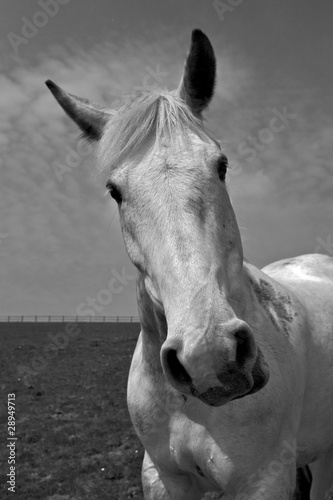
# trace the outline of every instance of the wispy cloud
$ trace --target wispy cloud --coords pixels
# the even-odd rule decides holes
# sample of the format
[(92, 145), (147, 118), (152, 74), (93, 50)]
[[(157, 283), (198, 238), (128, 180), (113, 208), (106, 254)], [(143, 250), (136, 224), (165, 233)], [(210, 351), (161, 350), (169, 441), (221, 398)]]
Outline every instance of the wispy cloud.
[[(0, 74), (0, 113), (1, 214), (0, 233), (9, 235), (1, 239), (0, 251), (1, 255), (0, 272), (5, 286), (0, 289), (0, 313), (73, 313), (78, 304), (89, 295), (94, 296), (104, 285), (106, 268), (131, 269), (122, 240), (117, 215), (110, 226), (116, 207), (115, 203), (103, 196), (104, 192), (93, 177), (94, 155), (83, 156), (78, 165), (59, 182), (54, 169), (54, 162), (64, 162), (69, 149), (76, 150), (78, 132), (50, 95), (43, 83), (49, 77), (68, 91), (110, 105), (124, 92), (141, 85), (147, 75), (147, 67), (156, 70), (157, 66), (167, 75), (161, 86), (176, 87), (181, 74), (189, 36), (171, 39), (166, 36), (153, 45), (151, 41), (127, 39), (96, 45), (85, 51), (69, 40), (49, 47), (46, 52), (36, 52), (33, 64), (17, 57)], [(225, 150), (233, 162), (241, 166), (238, 175), (230, 175), (229, 188), (242, 226), (247, 254), (260, 264), (290, 252), (312, 251), (319, 236), (326, 237), (331, 218), (332, 166), (332, 121), (324, 112), (314, 111), (302, 94), (297, 98), (289, 91), (265, 94), (257, 87), (256, 74), (249, 62), (217, 45), (219, 76), (215, 99), (207, 115), (208, 125), (225, 144)], [(266, 127), (275, 108), (286, 106), (298, 116), (259, 151), (252, 162), (238, 151), (239, 144)], [(115, 299), (106, 313), (136, 314), (135, 291), (133, 282), (119, 300)]]

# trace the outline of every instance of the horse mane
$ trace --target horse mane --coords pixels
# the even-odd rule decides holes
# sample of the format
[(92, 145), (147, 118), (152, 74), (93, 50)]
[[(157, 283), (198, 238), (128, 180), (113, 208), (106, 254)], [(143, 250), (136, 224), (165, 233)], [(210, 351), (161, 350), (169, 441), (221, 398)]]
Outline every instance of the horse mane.
[(118, 108), (108, 122), (101, 138), (99, 147), (97, 168), (99, 172), (109, 174), (115, 166), (120, 164), (123, 160), (136, 154), (140, 148), (155, 137), (154, 146), (158, 147), (161, 141), (167, 139), (173, 142), (177, 137), (186, 138), (190, 130), (194, 132), (206, 142), (210, 136), (203, 127), (202, 120), (195, 116), (185, 102), (175, 94), (166, 91), (148, 92), (133, 96)]

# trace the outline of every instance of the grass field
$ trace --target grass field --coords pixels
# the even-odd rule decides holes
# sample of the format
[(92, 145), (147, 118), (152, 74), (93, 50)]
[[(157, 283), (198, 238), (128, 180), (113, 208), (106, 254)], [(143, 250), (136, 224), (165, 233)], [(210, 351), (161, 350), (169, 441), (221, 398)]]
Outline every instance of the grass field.
[[(65, 323), (0, 323), (0, 373), (1, 405), (0, 416), (1, 446), (0, 450), (1, 482), (0, 499), (32, 500), (112, 500), (143, 499), (140, 478), (143, 449), (132, 427), (126, 404), (126, 390), (129, 367), (140, 327), (138, 323), (78, 323), (75, 337), (64, 336)], [(15, 393), (16, 411), (16, 494), (8, 492), (5, 475), (9, 472), (7, 440), (7, 397), (8, 393)], [(63, 347), (52, 349), (52, 359), (46, 359), (52, 341)], [(24, 368), (36, 372), (36, 376), (24, 377)], [(218, 499), (219, 495), (207, 494), (206, 499)]]
[[(6, 441), (7, 435), (7, 393), (16, 393), (16, 434), (17, 438), (16, 461), (16, 494), (7, 491), (6, 479), (2, 482), (0, 498), (14, 498), (18, 500), (110, 500), (143, 499), (140, 475), (143, 449), (132, 427), (126, 404), (126, 389), (129, 366), (140, 327), (134, 323), (78, 324), (79, 334), (74, 338), (68, 338), (67, 344), (61, 349), (45, 350), (45, 346), (50, 344), (52, 338), (47, 334), (59, 335), (60, 342), (65, 327), (65, 323), (0, 323), (1, 351), (0, 355), (1, 391), (1, 445), (0, 456), (2, 480), (8, 471)], [(19, 374), (18, 368), (23, 366), (38, 372), (35, 376), (29, 378)], [(52, 353), (52, 359), (46, 360), (46, 352)]]

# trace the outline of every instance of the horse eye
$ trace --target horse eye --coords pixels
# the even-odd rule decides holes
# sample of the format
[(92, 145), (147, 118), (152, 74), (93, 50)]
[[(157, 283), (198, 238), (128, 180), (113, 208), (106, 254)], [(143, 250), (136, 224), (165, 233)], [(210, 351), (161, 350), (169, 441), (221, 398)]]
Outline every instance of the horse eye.
[(115, 185), (110, 182), (109, 181), (106, 185), (107, 188), (112, 198), (119, 204), (122, 202), (122, 198), (121, 194), (119, 190)]
[(228, 166), (228, 160), (226, 156), (224, 155), (219, 158), (217, 168), (218, 175), (220, 180), (224, 182), (225, 178)]

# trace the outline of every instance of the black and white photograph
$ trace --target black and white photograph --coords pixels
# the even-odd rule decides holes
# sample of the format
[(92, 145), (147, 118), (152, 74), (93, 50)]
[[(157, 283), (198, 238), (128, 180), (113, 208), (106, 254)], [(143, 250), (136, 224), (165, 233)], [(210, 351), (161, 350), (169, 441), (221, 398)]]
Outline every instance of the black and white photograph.
[(333, 500), (333, 2), (324, 0), (0, 0), (0, 428), (1, 500)]

